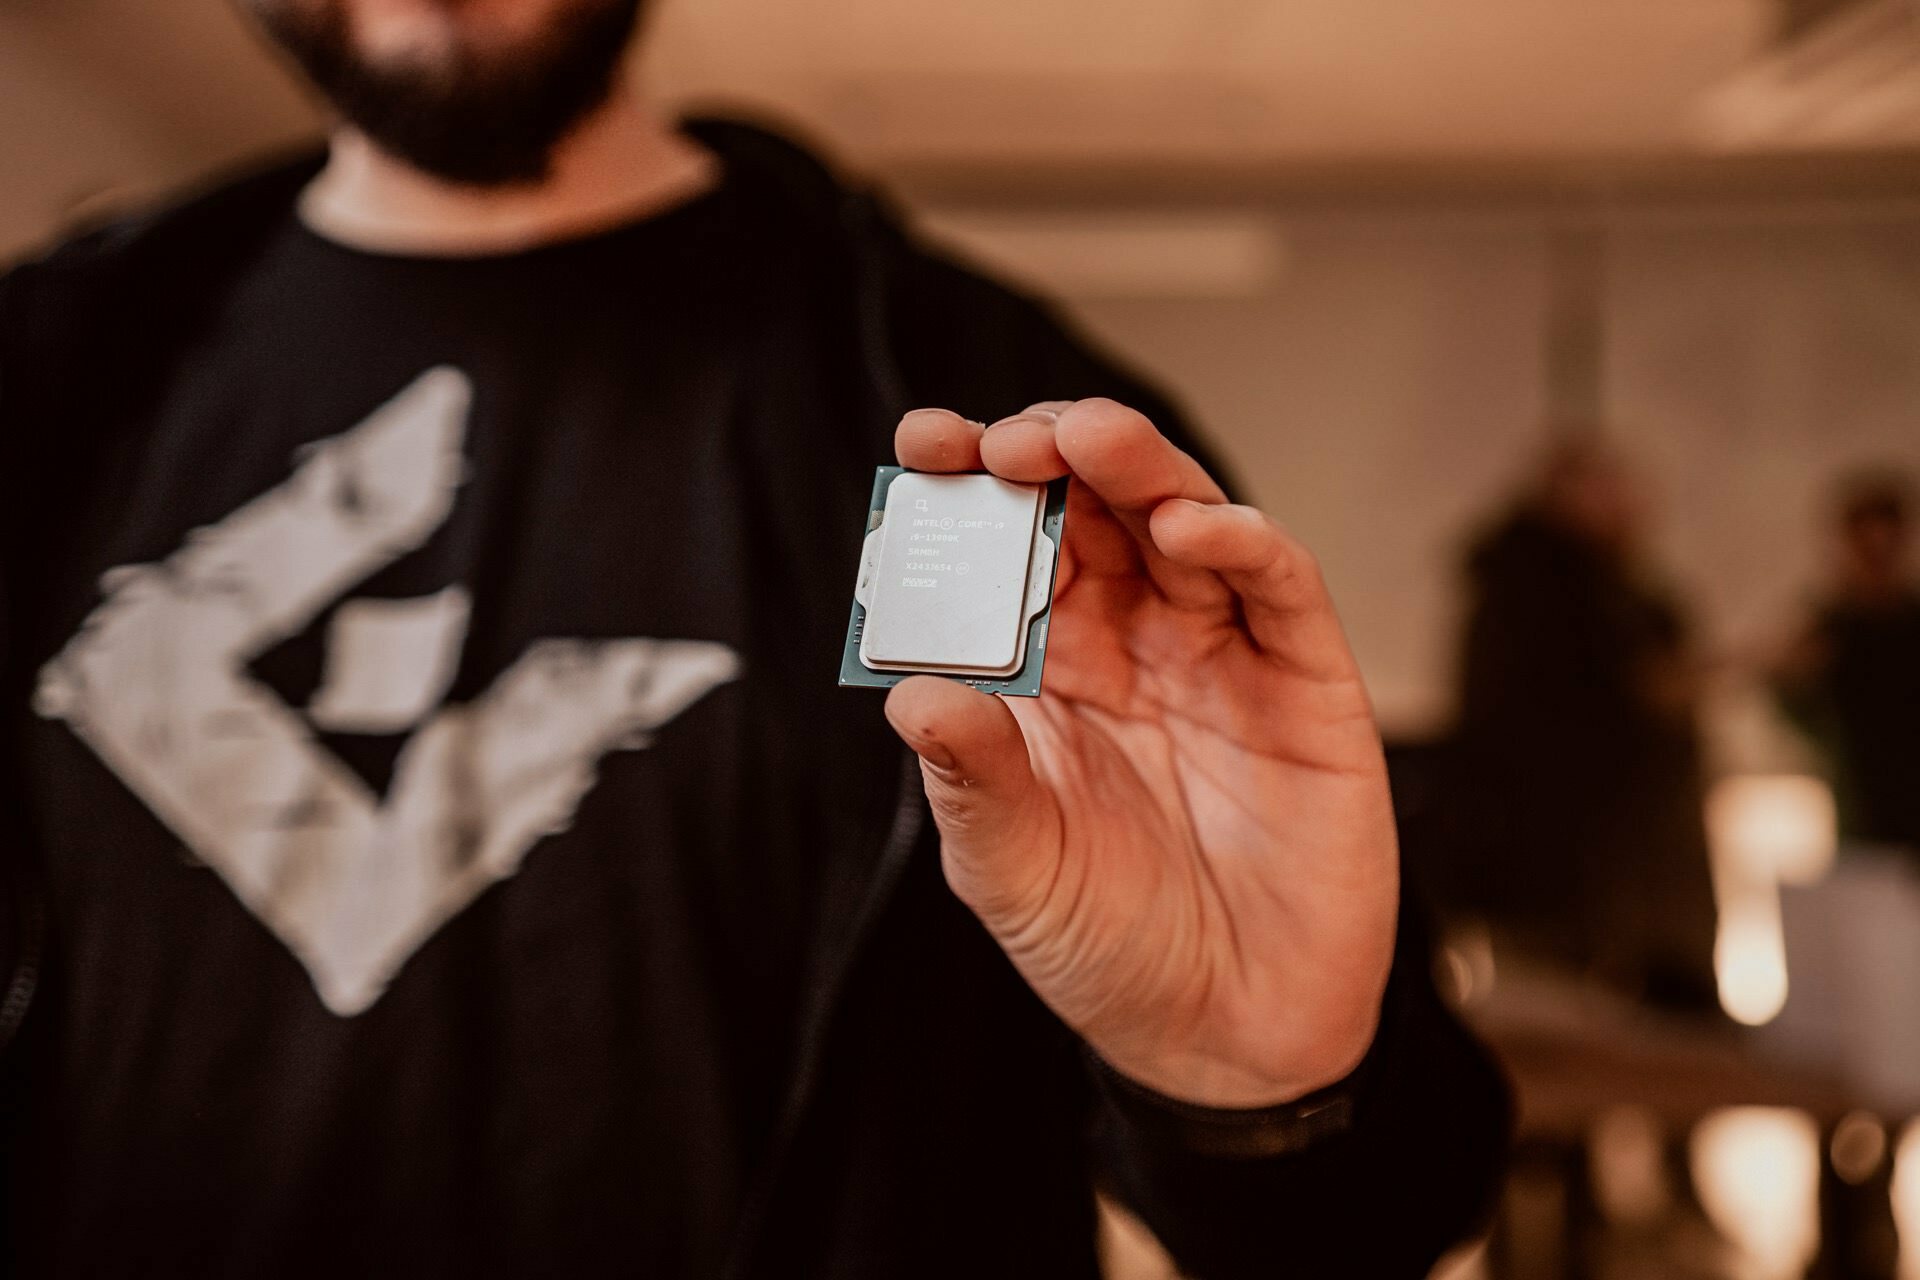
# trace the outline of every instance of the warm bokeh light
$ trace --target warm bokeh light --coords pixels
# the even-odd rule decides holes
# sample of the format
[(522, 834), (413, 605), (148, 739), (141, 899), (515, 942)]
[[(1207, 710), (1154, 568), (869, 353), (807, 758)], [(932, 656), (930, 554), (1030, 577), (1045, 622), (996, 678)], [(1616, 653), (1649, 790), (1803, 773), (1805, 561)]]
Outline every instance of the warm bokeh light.
[(1789, 992), (1787, 965), (1777, 892), (1771, 885), (1722, 895), (1714, 958), (1719, 999), (1728, 1016), (1747, 1026), (1762, 1026), (1776, 1017), (1784, 1006)]
[(1667, 1209), (1671, 1199), (1665, 1164), (1665, 1131), (1658, 1116), (1646, 1107), (1618, 1106), (1603, 1112), (1595, 1122), (1588, 1142), (1595, 1199), (1604, 1214), (1612, 1221), (1623, 1223), (1651, 1222)]
[(1829, 1145), (1829, 1157), (1837, 1176), (1851, 1185), (1862, 1185), (1879, 1170), (1887, 1154), (1887, 1133), (1877, 1117), (1863, 1111), (1854, 1111), (1843, 1117), (1836, 1127)]
[(1920, 1120), (1904, 1126), (1896, 1145), (1891, 1183), (1892, 1210), (1900, 1240), (1898, 1274), (1899, 1280), (1920, 1280)]
[(1836, 805), (1830, 786), (1819, 778), (1788, 775), (1730, 777), (1717, 783), (1708, 796), (1706, 814), (1710, 842), (1717, 858), (1728, 858), (1728, 869), (1743, 877), (1792, 884), (1810, 884), (1820, 879), (1832, 865), (1837, 843)]
[(1714, 960), (1720, 1002), (1729, 1016), (1746, 1025), (1760, 1026), (1776, 1018), (1786, 1003), (1789, 985), (1778, 885), (1815, 883), (1831, 869), (1837, 846), (1836, 806), (1830, 786), (1818, 778), (1792, 775), (1757, 775), (1726, 778), (1712, 788), (1705, 807), (1719, 917)]
[(1445, 994), (1459, 1007), (1466, 1008), (1485, 1001), (1493, 993), (1496, 977), (1495, 955), (1491, 932), (1484, 923), (1469, 922), (1450, 929), (1439, 952), (1439, 963), (1436, 975)]
[(1819, 1236), (1818, 1197), (1821, 1149), (1819, 1130), (1811, 1116), (1790, 1109), (1743, 1107), (1716, 1111), (1697, 1124), (1690, 1142), (1691, 1167), (1700, 1202), (1716, 1227), (1738, 1253), (1739, 1280), (1798, 1280), (1817, 1252)]

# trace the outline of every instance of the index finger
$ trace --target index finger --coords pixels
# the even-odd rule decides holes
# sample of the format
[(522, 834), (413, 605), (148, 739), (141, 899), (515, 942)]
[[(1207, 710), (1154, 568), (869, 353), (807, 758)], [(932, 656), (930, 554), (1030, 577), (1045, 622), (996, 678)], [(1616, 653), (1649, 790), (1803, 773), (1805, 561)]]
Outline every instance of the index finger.
[(1143, 414), (1109, 399), (1095, 398), (1076, 402), (1060, 413), (1056, 426), (1055, 444), (1071, 469), (1123, 519), (1132, 516), (1143, 522), (1159, 504), (1176, 497), (1209, 504), (1228, 501), (1218, 485), (1195, 460), (1175, 446)]
[(894, 442), (898, 464), (912, 470), (927, 472), (971, 472), (983, 470), (979, 444), (985, 426), (946, 409), (919, 409), (906, 413), (896, 429)]
[(1225, 504), (1226, 495), (1201, 465), (1166, 438), (1145, 416), (1112, 400), (1096, 398), (1076, 402), (1061, 412), (1055, 424), (1054, 443), (1075, 477), (1098, 497), (1133, 538), (1148, 575), (1164, 597), (1182, 607), (1209, 609), (1231, 606), (1235, 593), (1217, 574), (1204, 567), (1178, 563), (1167, 557), (1152, 537), (1149, 522), (1153, 511), (1167, 500), (1182, 499), (1205, 504)]
[(1357, 667), (1315, 556), (1270, 517), (1253, 508), (1230, 504), (1205, 504), (1177, 499), (1162, 505), (1151, 518), (1156, 541), (1180, 563), (1213, 569), (1238, 593), (1249, 634), (1259, 649), (1282, 660), (1298, 672), (1326, 681), (1359, 682)]

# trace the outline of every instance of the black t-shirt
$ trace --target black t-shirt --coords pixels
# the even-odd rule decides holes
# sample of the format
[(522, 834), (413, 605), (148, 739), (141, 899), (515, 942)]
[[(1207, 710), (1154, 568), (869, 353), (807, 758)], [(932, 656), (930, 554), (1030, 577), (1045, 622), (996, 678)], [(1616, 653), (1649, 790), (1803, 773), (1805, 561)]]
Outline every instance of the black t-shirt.
[[(409, 1214), (412, 1238), (468, 1240), (476, 1258), (567, 1257), (567, 1239), (589, 1239), (615, 1273), (680, 1274), (710, 1267), (776, 1109), (789, 1058), (837, 827), (871, 825), (895, 793), (894, 758), (839, 725), (877, 720), (877, 700), (831, 688), (846, 598), (797, 587), (850, 576), (869, 472), (794, 464), (814, 452), (885, 460), (882, 424), (841, 421), (860, 371), (809, 310), (825, 299), (762, 210), (727, 185), (648, 222), (508, 256), (468, 260), (389, 258), (336, 246), (287, 216), (268, 235), (41, 548), (46, 580), (66, 585), (49, 616), (71, 632), (36, 677), (38, 722), (23, 725), (28, 804), (64, 937), (63, 1068), (25, 1155), (71, 1190), (38, 1224), (50, 1244), (128, 1229), (167, 1182), (171, 1231), (204, 1232), (210, 1265), (243, 1261), (253, 1232), (274, 1244), (348, 1225), (388, 1240)], [(224, 1199), (264, 1180), (290, 1194), (244, 1224), (226, 1223)], [(460, 1202), (408, 1200), (407, 1190), (465, 1181)]]

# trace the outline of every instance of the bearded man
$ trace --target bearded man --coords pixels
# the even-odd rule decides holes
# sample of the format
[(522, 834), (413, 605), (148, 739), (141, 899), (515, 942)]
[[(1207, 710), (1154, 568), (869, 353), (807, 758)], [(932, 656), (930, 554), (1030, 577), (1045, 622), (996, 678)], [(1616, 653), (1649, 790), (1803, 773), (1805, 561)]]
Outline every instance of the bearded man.
[[(14, 271), (0, 287), (5, 863), (6, 1256), (19, 1273), (194, 1275), (1092, 1276), (1096, 1185), (1135, 1209), (1195, 1276), (1418, 1276), (1476, 1221), (1497, 1175), (1506, 1109), (1498, 1074), (1437, 1001), (1417, 934), (1399, 926), (1398, 855), (1380, 746), (1360, 677), (1311, 556), (1269, 517), (1232, 501), (1169, 405), (1025, 299), (916, 244), (882, 203), (769, 133), (659, 116), (622, 73), (640, 0), (250, 0), (253, 16), (336, 112), (327, 152), (91, 235)], [(833, 687), (873, 466), (892, 457), (908, 468), (1071, 483), (1044, 695), (1015, 705), (938, 676), (905, 680), (884, 699)]]

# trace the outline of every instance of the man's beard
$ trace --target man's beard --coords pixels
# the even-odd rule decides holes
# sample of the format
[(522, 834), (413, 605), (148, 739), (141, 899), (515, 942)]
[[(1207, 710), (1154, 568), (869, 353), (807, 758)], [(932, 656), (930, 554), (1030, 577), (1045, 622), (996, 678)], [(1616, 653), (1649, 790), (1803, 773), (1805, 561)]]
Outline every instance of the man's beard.
[(252, 6), (270, 37), (284, 48), (339, 114), (383, 150), (426, 173), (459, 184), (487, 187), (537, 183), (548, 175), (556, 148), (573, 128), (607, 100), (645, 0), (589, 0), (560, 9), (539, 37), (498, 48), (456, 47), (441, 56), (381, 63), (368, 59), (355, 46), (345, 5), (290, 3), (285, 0), (252, 0)]

